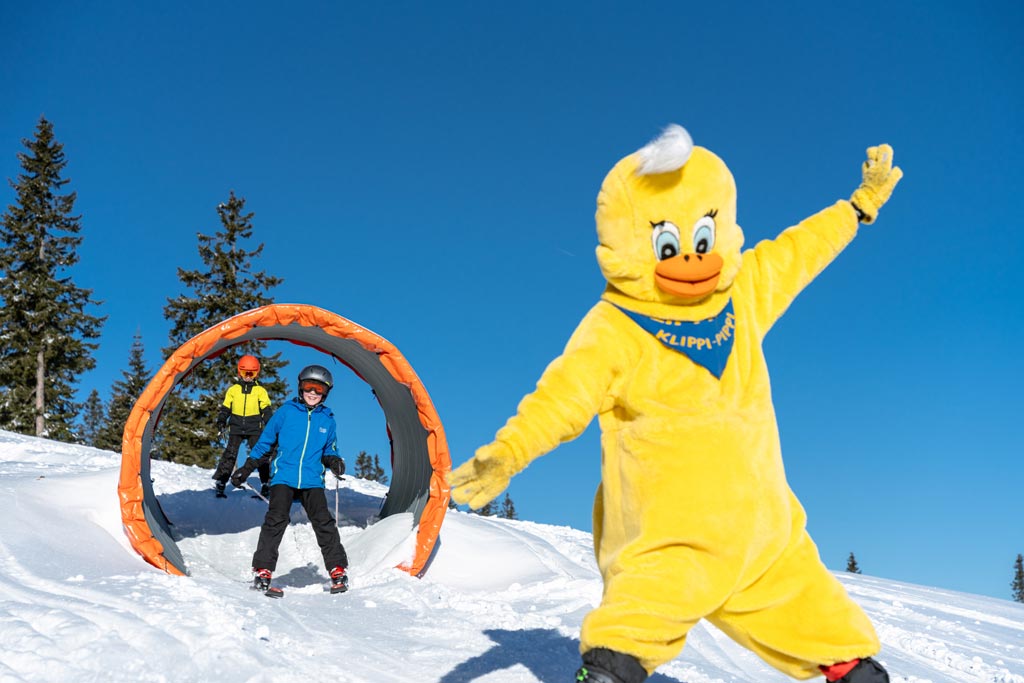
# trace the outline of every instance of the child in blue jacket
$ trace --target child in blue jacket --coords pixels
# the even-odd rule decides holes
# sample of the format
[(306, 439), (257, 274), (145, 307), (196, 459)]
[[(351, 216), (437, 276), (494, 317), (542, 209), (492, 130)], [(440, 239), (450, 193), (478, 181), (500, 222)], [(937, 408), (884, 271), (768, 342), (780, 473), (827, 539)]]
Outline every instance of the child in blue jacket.
[(279, 547), (288, 524), (291, 503), (296, 499), (301, 502), (312, 525), (332, 582), (332, 593), (347, 590), (348, 580), (346, 572), (348, 562), (336, 525), (327, 504), (324, 480), (326, 468), (339, 478), (345, 471), (344, 463), (337, 453), (335, 419), (333, 413), (324, 403), (333, 383), (332, 375), (325, 367), (310, 364), (298, 375), (298, 396), (280, 407), (268, 421), (245, 463), (230, 477), (234, 486), (241, 487), (262, 459), (268, 458), (275, 443), (278, 451), (270, 459), (270, 487), (269, 504), (252, 562), (255, 588), (267, 591), (277, 562)]

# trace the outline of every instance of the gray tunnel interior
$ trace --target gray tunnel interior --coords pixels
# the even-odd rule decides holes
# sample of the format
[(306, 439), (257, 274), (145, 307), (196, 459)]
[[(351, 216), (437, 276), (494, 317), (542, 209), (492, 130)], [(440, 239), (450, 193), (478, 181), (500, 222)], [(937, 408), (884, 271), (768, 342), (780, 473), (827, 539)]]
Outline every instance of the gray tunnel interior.
[[(204, 356), (195, 358), (184, 373), (177, 375), (174, 380), (175, 387), (195, 366), (237, 344), (255, 340), (284, 340), (306, 345), (329, 354), (350, 368), (372, 387), (384, 412), (387, 425), (391, 433), (393, 462), (390, 486), (380, 513), (381, 518), (401, 512), (413, 512), (414, 524), (418, 524), (428, 498), (432, 470), (427, 443), (427, 432), (420, 423), (416, 404), (409, 388), (397, 381), (381, 363), (377, 353), (366, 349), (357, 341), (333, 336), (318, 328), (294, 324), (252, 328), (244, 335), (228, 340), (221, 340)], [(143, 507), (147, 522), (154, 536), (163, 546), (165, 559), (184, 573), (188, 573), (186, 563), (172, 536), (169, 521), (160, 506), (153, 491), (149, 455), (157, 421), (150, 418), (143, 432), (140, 462), (140, 474), (144, 493)], [(166, 394), (152, 414), (159, 417), (167, 398)]]

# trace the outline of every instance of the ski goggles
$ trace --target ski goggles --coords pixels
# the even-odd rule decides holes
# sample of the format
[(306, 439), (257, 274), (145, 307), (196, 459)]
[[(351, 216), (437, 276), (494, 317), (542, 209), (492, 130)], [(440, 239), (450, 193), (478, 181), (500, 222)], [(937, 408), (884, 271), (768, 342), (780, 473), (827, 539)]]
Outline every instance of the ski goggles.
[(317, 395), (324, 396), (327, 392), (327, 387), (321, 383), (312, 381), (305, 381), (300, 384), (300, 391), (304, 393), (316, 393)]
[(252, 380), (256, 378), (258, 374), (258, 371), (252, 370), (240, 370), (240, 376), (244, 379), (248, 380)]

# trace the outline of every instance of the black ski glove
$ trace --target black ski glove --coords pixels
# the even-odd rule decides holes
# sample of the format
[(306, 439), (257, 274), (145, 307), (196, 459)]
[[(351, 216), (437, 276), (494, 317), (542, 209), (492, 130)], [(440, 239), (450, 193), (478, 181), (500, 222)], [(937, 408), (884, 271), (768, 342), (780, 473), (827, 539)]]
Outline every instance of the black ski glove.
[(324, 456), (322, 459), (322, 464), (329, 469), (337, 478), (341, 478), (345, 471), (345, 465), (343, 459), (337, 456)]
[(254, 458), (247, 458), (241, 467), (240, 467), (231, 475), (230, 480), (232, 484), (235, 488), (242, 488), (244, 484), (253, 471), (257, 467), (258, 463)]

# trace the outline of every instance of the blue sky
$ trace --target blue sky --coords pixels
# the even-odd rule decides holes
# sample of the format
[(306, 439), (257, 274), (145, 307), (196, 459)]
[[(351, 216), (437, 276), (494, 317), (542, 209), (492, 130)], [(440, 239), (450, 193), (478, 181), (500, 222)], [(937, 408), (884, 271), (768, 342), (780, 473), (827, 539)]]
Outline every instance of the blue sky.
[[(65, 147), (85, 240), (72, 278), (104, 302), (97, 312), (107, 316), (95, 370), (82, 378), (80, 399), (95, 387), (105, 395), (126, 365), (132, 334), (140, 331), (153, 372), (162, 364), (169, 328), (162, 314), (167, 298), (184, 292), (175, 268), (199, 268), (196, 235), (219, 229), (215, 208), (233, 189), (254, 213), (254, 243), (267, 245), (258, 266), (284, 279), (275, 300), (318, 305), (376, 331), (403, 351), (432, 395), (457, 465), (491, 439), (602, 292), (593, 219), (597, 189), (610, 167), (674, 121), (726, 161), (738, 181), (739, 220), (750, 246), (853, 192), (866, 146), (888, 141), (906, 175), (876, 224), (863, 228), (857, 240), (796, 301), (765, 341), (789, 481), (809, 512), (809, 527), (827, 565), (841, 570), (851, 550), (867, 574), (1008, 598), (1014, 557), (1024, 551), (1021, 338), (1024, 326), (1019, 260), (1024, 248), (1017, 201), (1022, 183), (1022, 6), (1015, 2), (865, 3), (827, 8), (820, 3), (413, 3), (53, 3), (5, 5), (0, 14), (0, 176), (17, 176), (16, 155), (44, 114)], [(596, 426), (532, 465), (510, 487), (521, 518), (588, 529), (599, 455)], [(331, 398), (347, 450), (386, 453), (383, 418), (366, 385), (349, 375)], [(280, 343), (294, 370), (320, 354)], [(5, 183), (0, 193), (5, 208), (15, 196)]]

